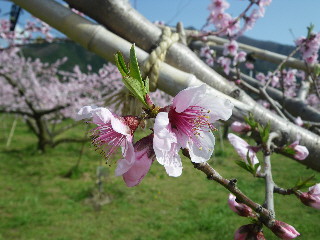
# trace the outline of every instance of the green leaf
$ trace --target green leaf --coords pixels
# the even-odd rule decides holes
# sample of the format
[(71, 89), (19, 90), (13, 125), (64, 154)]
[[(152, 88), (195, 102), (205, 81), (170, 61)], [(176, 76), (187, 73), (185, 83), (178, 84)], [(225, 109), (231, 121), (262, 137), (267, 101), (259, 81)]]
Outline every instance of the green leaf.
[(149, 80), (148, 76), (147, 76), (144, 82), (145, 82), (145, 89), (148, 91), (145, 93), (149, 93)]
[(123, 56), (121, 52), (119, 52), (115, 54), (115, 57), (116, 65), (122, 76), (124, 77), (129, 75), (129, 72), (125, 63)]
[(239, 166), (245, 170), (250, 172), (251, 173), (252, 173), (251, 169), (252, 170), (244, 161), (239, 160), (235, 160), (235, 163)]
[(133, 44), (130, 50), (130, 76), (135, 79), (136, 79), (141, 82), (143, 82), (139, 68), (138, 62), (136, 56), (134, 47), (135, 45)]
[(130, 58), (129, 71), (124, 59), (124, 58), (121, 52), (119, 52), (115, 54), (115, 58), (116, 64), (123, 78), (124, 79), (122, 79), (125, 85), (128, 89), (133, 95), (135, 97), (144, 104), (145, 107), (149, 107), (146, 102), (145, 98), (147, 94), (149, 91), (149, 80), (147, 79), (143, 81), (141, 76), (138, 63), (135, 52), (134, 45), (135, 44), (133, 44), (130, 50)]
[(315, 25), (311, 23), (309, 27), (307, 27), (308, 32), (307, 37), (308, 38), (310, 38), (311, 35), (315, 26)]
[(128, 76), (123, 78), (123, 81), (125, 85), (132, 94), (141, 101), (144, 105), (148, 107), (148, 106), (145, 100), (145, 88), (142, 82), (139, 82), (132, 78), (133, 77)]
[(288, 146), (284, 146), (286, 147), (283, 147), (281, 151), (284, 153), (291, 155), (297, 154), (296, 153), (296, 151), (292, 148)]
[(252, 113), (250, 112), (247, 118), (246, 116), (244, 119), (247, 124), (253, 129), (254, 129), (256, 128), (258, 123), (256, 122), (254, 118)]
[(315, 177), (315, 175), (313, 175), (307, 178), (302, 178), (300, 177), (293, 189), (296, 190), (298, 190), (305, 187), (309, 187), (315, 185), (317, 183)]

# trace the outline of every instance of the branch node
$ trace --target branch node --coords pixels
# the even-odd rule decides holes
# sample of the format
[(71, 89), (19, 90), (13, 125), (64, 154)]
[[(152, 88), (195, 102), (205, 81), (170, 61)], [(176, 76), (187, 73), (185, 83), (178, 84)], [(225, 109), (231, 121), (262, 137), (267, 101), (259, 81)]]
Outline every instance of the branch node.
[(237, 183), (237, 179), (235, 178), (229, 180), (229, 185), (233, 187), (235, 187)]

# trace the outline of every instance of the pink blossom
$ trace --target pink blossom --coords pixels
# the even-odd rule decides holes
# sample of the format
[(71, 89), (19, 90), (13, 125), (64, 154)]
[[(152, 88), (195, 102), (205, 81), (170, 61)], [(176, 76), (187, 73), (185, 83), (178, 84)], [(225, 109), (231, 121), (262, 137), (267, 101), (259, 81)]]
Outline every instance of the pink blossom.
[(221, 66), (226, 74), (228, 75), (230, 72), (230, 66), (231, 62), (230, 58), (224, 57), (219, 57), (217, 61)]
[(309, 151), (308, 150), (305, 146), (299, 145), (299, 141), (296, 141), (294, 142), (287, 147), (294, 149), (293, 150), (295, 151), (294, 158), (298, 160), (303, 160), (309, 155)]
[(266, 82), (266, 76), (262, 73), (261, 72), (256, 75), (256, 79), (258, 80), (263, 84), (267, 83)]
[(236, 213), (240, 216), (247, 217), (255, 217), (255, 215), (252, 209), (245, 204), (241, 203), (238, 203), (236, 200), (236, 196), (232, 195), (234, 194), (229, 194), (228, 204), (231, 210)]
[(169, 121), (169, 117), (168, 112), (159, 112), (155, 120), (154, 129), (154, 133), (153, 146), (156, 156), (158, 162), (165, 167), (166, 171), (169, 176), (177, 177), (182, 174), (182, 164), (181, 159), (178, 153), (180, 148), (177, 142), (177, 137), (173, 130)]
[(207, 58), (205, 61), (208, 66), (213, 67), (214, 65), (214, 59), (212, 58)]
[(262, 232), (260, 231), (259, 230), (259, 226), (258, 226), (254, 224), (247, 224), (249, 225), (244, 225), (239, 228), (235, 233), (234, 238), (234, 240), (265, 240), (265, 238)]
[(240, 133), (244, 133), (250, 131), (251, 129), (251, 128), (248, 124), (239, 122), (237, 121), (236, 121), (232, 123), (231, 126), (230, 125), (232, 131)]
[(236, 56), (238, 49), (238, 43), (234, 40), (230, 41), (229, 43), (225, 43), (224, 46), (223, 55), (228, 56), (226, 55)]
[(296, 229), (292, 226), (284, 222), (283, 222), (276, 220), (275, 221), (274, 225), (270, 228), (273, 232), (276, 235), (280, 238), (286, 240), (294, 239), (300, 235), (300, 233), (296, 231)]
[(261, 7), (269, 6), (271, 4), (272, 0), (259, 0), (258, 6), (259, 5)]
[(208, 9), (211, 11), (218, 12), (222, 12), (226, 9), (229, 8), (230, 4), (227, 1), (223, 0), (212, 0), (212, 3), (209, 5)]
[(320, 185), (319, 183), (315, 185), (311, 187), (310, 187), (308, 192), (304, 192), (299, 195), (299, 197), (302, 203), (308, 206), (318, 209), (320, 209)]
[(209, 46), (205, 46), (200, 49), (200, 54), (199, 52), (200, 57), (211, 58), (212, 58), (214, 52), (212, 48), (211, 50)]
[(315, 94), (310, 94), (307, 98), (308, 105), (309, 104), (312, 106), (317, 106), (320, 102), (320, 101), (317, 95)]
[[(230, 133), (228, 135), (228, 139), (235, 149), (241, 158), (248, 164), (247, 159), (247, 153), (248, 155), (252, 165), (259, 163), (259, 161), (256, 155), (256, 149), (249, 145), (246, 141), (239, 137), (234, 134)], [(260, 165), (257, 170), (258, 171), (260, 171), (260, 167), (261, 169)]]
[(303, 122), (300, 116), (298, 116), (295, 120), (295, 124), (299, 126), (303, 126)]
[[(151, 166), (151, 165), (155, 158), (155, 154), (153, 148), (153, 134), (148, 135), (148, 136), (141, 139), (137, 142), (134, 144), (134, 148), (135, 160), (133, 164), (130, 168), (129, 170), (124, 173), (123, 174), (123, 178), (125, 182), (128, 187), (132, 187), (138, 185), (148, 172)], [(118, 161), (118, 165), (126, 165), (126, 159), (122, 159)], [(121, 168), (123, 166), (121, 166), (117, 168)], [(124, 171), (120, 171), (118, 172), (122, 172)], [(121, 163), (124, 162), (124, 164)]]
[(246, 68), (250, 70), (254, 69), (254, 64), (250, 62), (246, 62), (245, 64)]
[(120, 117), (110, 112), (108, 109), (100, 107), (101, 108), (95, 108), (88, 106), (84, 106), (78, 113), (79, 116), (78, 119), (91, 118), (92, 116), (92, 122), (98, 126), (91, 130), (93, 139), (92, 142), (97, 148), (102, 150), (108, 159), (112, 155), (119, 146), (122, 148), (122, 153), (125, 158), (125, 161), (121, 161), (116, 170), (116, 175), (118, 176), (122, 175), (131, 168), (135, 161), (134, 149), (132, 142), (133, 138), (133, 134), (139, 124), (139, 120), (135, 117), (131, 116)]
[(185, 89), (180, 92), (174, 97), (172, 105), (166, 107), (156, 117), (154, 128), (154, 149), (157, 159), (160, 164), (164, 165), (169, 175), (174, 176), (178, 176), (181, 174), (182, 166), (178, 152), (180, 148), (187, 148), (189, 152), (192, 161), (196, 163), (206, 162), (211, 157), (214, 147), (215, 139), (211, 130), (215, 128), (211, 124), (220, 119), (225, 120), (231, 116), (233, 106), (230, 101), (211, 95), (209, 89), (206, 84)]
[(235, 65), (239, 63), (244, 62), (246, 61), (246, 57), (247, 53), (243, 51), (241, 51), (237, 53), (234, 58), (233, 64)]

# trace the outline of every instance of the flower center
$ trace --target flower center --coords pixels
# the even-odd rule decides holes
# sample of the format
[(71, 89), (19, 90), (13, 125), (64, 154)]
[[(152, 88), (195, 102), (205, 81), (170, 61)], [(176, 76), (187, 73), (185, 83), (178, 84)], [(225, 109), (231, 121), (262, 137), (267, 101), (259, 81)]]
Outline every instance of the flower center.
[(169, 119), (171, 123), (172, 128), (177, 129), (177, 131), (186, 135), (190, 138), (192, 138), (197, 144), (200, 143), (197, 139), (197, 136), (199, 136), (201, 131), (202, 132), (209, 132), (212, 130), (216, 130), (213, 125), (209, 122), (210, 117), (208, 114), (210, 111), (202, 107), (198, 106), (191, 106), (187, 108), (187, 109), (180, 113), (176, 112), (174, 108), (171, 108), (169, 112)]

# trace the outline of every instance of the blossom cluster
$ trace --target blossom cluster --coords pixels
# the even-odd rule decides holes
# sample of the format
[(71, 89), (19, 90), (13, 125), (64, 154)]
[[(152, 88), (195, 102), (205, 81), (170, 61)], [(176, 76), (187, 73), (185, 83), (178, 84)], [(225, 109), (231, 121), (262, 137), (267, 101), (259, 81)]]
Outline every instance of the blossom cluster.
[(177, 177), (181, 175), (182, 171), (182, 164), (180, 156), (178, 152), (182, 148), (188, 150), (192, 162), (197, 163), (205, 162), (210, 159), (214, 149), (215, 139), (212, 131), (214, 128), (213, 123), (218, 120), (227, 120), (231, 116), (233, 106), (229, 100), (219, 98), (210, 94), (207, 85), (202, 85), (188, 88), (178, 93), (170, 105), (163, 107), (154, 107), (152, 112), (156, 112), (155, 120), (153, 130), (151, 134), (134, 143), (134, 134), (143, 118), (136, 116), (120, 116), (103, 107), (96, 107), (86, 106), (80, 109), (78, 113), (78, 120), (92, 118), (91, 123), (98, 125), (92, 131), (93, 144), (104, 152), (107, 160), (117, 147), (121, 147), (123, 158), (117, 162), (116, 175), (118, 176), (122, 175), (125, 182), (130, 187), (139, 184), (142, 179), (149, 170), (152, 162), (156, 159), (165, 169), (169, 176)]
[(310, 33), (308, 37), (302, 37), (298, 38), (295, 42), (297, 46), (300, 46), (300, 52), (302, 55), (303, 60), (307, 63), (312, 65), (318, 63), (318, 54), (320, 46), (320, 33)]
[[(212, 1), (208, 8), (210, 12), (210, 14), (207, 20), (207, 25), (213, 24), (219, 36), (225, 35), (229, 37), (236, 38), (242, 35), (246, 31), (252, 29), (256, 21), (260, 18), (264, 16), (265, 12), (265, 7), (269, 5), (272, 0), (264, 0), (250, 1), (252, 2), (251, 6), (256, 5), (257, 7), (252, 9), (251, 13), (247, 13), (248, 9), (243, 12), (239, 17), (235, 18), (229, 14), (224, 11), (229, 8), (230, 4), (225, 0), (212, 0)], [(243, 20), (241, 25), (240, 20)]]
[[(26, 21), (25, 25), (23, 26), (18, 25), (13, 32), (10, 29), (10, 21), (6, 19), (1, 19), (0, 22), (0, 37), (6, 40), (7, 41), (6, 45), (12, 46), (18, 44), (25, 44), (35, 40), (39, 40), (41, 36), (45, 41), (50, 42), (54, 39), (54, 36), (52, 32), (52, 28), (46, 23), (38, 19), (33, 17), (33, 19), (31, 20)], [(4, 46), (7, 47), (9, 46)]]

